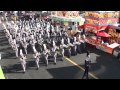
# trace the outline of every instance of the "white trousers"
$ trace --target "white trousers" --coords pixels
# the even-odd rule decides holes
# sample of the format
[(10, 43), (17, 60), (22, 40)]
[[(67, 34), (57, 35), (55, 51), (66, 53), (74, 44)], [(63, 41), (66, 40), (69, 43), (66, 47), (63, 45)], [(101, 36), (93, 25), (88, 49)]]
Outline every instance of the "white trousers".
[(39, 68), (39, 58), (37, 56), (35, 63), (36, 61), (37, 68)]
[(26, 70), (26, 62), (27, 61), (23, 60), (22, 59), (21, 63), (24, 73)]

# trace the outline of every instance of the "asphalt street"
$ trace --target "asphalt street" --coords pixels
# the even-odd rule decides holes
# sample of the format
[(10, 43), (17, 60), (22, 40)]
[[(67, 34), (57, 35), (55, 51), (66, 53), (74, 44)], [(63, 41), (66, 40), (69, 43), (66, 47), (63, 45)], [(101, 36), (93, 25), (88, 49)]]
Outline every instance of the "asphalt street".
[[(0, 62), (4, 75), (6, 79), (81, 79), (84, 73), (84, 63), (86, 55), (86, 53), (79, 54), (76, 56), (72, 56), (68, 61), (65, 57), (64, 61), (57, 60), (57, 64), (55, 66), (52, 60), (46, 68), (46, 65), (41, 60), (40, 64), (40, 69), (38, 70), (36, 70), (36, 67), (34, 59), (33, 60), (32, 55), (29, 54), (27, 57), (27, 70), (25, 74), (21, 72), (23, 71), (22, 70), (19, 59), (15, 57), (15, 53), (14, 52), (10, 46), (6, 38), (5, 37), (4, 33), (0, 31), (0, 52), (2, 52), (2, 59)], [(119, 73), (120, 67), (120, 61), (119, 61), (110, 55), (104, 52), (88, 46), (87, 49), (90, 50), (91, 54), (91, 58), (92, 62), (90, 70), (90, 74), (89, 75), (90, 79), (95, 79), (94, 76), (95, 76), (99, 79), (120, 79), (120, 71)], [(75, 65), (76, 64), (78, 65)]]
[[(65, 61), (57, 60), (57, 64), (55, 66), (54, 63), (51, 61), (50, 61), (48, 66), (46, 66), (44, 62), (41, 61), (40, 64), (40, 69), (38, 70), (36, 70), (36, 67), (35, 62), (31, 54), (30, 54), (26, 57), (28, 58), (27, 61), (27, 70), (25, 74), (21, 73), (23, 72), (21, 66), (19, 59), (15, 57), (15, 53), (14, 52), (10, 46), (3, 32), (0, 32), (0, 52), (2, 52), (2, 60), (0, 62), (4, 75), (6, 79), (81, 79), (84, 73), (84, 71), (80, 69), (71, 63), (69, 62), (65, 59), (63, 60)], [(91, 75), (90, 77), (89, 75), (90, 79), (92, 79)]]

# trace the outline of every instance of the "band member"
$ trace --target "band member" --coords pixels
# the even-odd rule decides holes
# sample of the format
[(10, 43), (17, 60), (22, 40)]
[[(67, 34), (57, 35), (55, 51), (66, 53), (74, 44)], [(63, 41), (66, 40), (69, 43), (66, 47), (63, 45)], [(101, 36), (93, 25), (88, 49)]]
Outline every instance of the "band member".
[(60, 45), (60, 52), (62, 55), (63, 58), (64, 56), (64, 51), (65, 53), (64, 49), (64, 46), (62, 45)]
[(37, 52), (36, 47), (35, 49), (35, 45), (32, 46), (33, 52), (33, 53)]
[(20, 49), (20, 60), (23, 70), (24, 74), (26, 70), (26, 58), (27, 60), (26, 56), (23, 55), (22, 49)]
[(22, 41), (22, 44), (24, 48), (26, 54), (27, 56), (27, 46), (28, 44), (25, 37), (24, 37)]
[(67, 40), (66, 42), (62, 37), (61, 44), (62, 46), (66, 48), (69, 47), (65, 44), (67, 44)]
[(53, 46), (52, 50), (54, 58), (54, 62), (56, 65), (56, 61), (57, 53), (56, 51), (57, 47), (53, 39), (52, 43), (53, 45), (51, 46)]
[(46, 65), (48, 65), (48, 58), (49, 50), (47, 48), (46, 44), (43, 44), (44, 51), (43, 52), (43, 53), (45, 57)]
[(77, 54), (77, 45), (81, 45), (79, 44), (81, 43), (77, 42), (77, 39), (74, 35), (73, 40), (73, 44), (75, 48), (75, 54)]
[(16, 43), (16, 39), (13, 39), (13, 42), (12, 47), (15, 52), (16, 56), (17, 58), (18, 56), (18, 48)]
[(35, 55), (34, 53), (33, 56), (35, 58), (36, 66), (37, 64), (37, 69), (39, 69), (39, 65), (40, 53), (36, 52), (35, 51)]
[(8, 40), (10, 45), (12, 45), (12, 37), (13, 36), (9, 35), (9, 39)]
[(67, 37), (68, 46), (75, 46), (70, 42), (70, 38), (68, 37)]

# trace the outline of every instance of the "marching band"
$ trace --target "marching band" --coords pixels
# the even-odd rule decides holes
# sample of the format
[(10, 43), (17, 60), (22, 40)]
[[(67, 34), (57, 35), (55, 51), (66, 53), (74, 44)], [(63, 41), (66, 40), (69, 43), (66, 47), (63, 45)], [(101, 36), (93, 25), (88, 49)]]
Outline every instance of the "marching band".
[(31, 50), (37, 66), (37, 69), (39, 69), (39, 62), (41, 57), (43, 56), (45, 59), (46, 65), (48, 65), (49, 61), (49, 56), (51, 55), (53, 56), (53, 60), (56, 65), (57, 59), (57, 55), (61, 53), (62, 59), (67, 51), (68, 57), (70, 57), (72, 52), (71, 50), (74, 50), (74, 53), (77, 54), (77, 49), (81, 49), (80, 48), (81, 41), (75, 36), (71, 37), (68, 37), (68, 35), (65, 30), (65, 28), (63, 25), (62, 27), (59, 25), (54, 25), (51, 20), (46, 20), (38, 18), (36, 18), (36, 19), (32, 17), (32, 19), (26, 20), (21, 20), (21, 19), (15, 22), (13, 21), (8, 21), (2, 25), (5, 27), (5, 32), (7, 40), (8, 38), (9, 43), (14, 51), (15, 51), (16, 55), (16, 57), (19, 57), (20, 59), (21, 64), (24, 72), (26, 71), (26, 66), (27, 54), (29, 54), (28, 50), (28, 46), (31, 46), (32, 49)]

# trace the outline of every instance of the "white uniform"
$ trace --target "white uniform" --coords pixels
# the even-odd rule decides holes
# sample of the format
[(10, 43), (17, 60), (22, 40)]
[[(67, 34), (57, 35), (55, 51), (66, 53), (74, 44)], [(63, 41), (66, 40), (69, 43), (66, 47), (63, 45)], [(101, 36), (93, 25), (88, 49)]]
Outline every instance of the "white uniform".
[(25, 36), (23, 39), (23, 46), (25, 50), (25, 51), (27, 55), (27, 44)]
[(57, 24), (56, 29), (56, 31), (59, 32), (59, 26)]
[(56, 50), (57, 48), (55, 43), (53, 39), (53, 50), (52, 50), (54, 53), (54, 62), (56, 65), (56, 60), (57, 54)]
[(56, 45), (53, 39), (53, 47), (52, 51), (55, 52), (56, 50)]
[(44, 49), (44, 53), (46, 61), (47, 66), (48, 64), (48, 53), (47, 55), (48, 51), (46, 45), (47, 44), (43, 44)]
[(15, 38), (13, 41), (13, 47), (12, 45), (13, 49), (14, 50), (15, 50), (16, 57), (18, 57), (18, 49)]
[(33, 51), (34, 53), (38, 51), (36, 49), (34, 45), (33, 47)]
[(16, 57), (18, 57), (18, 47), (17, 46), (15, 47), (16, 51), (15, 49)]
[(69, 47), (70, 46), (74, 46), (74, 45), (70, 43), (70, 39), (68, 38), (67, 37)]
[(54, 28), (52, 24), (51, 28), (52, 26), (52, 32), (54, 32)]
[(50, 23), (47, 23), (47, 30), (49, 33), (50, 29)]
[(62, 37), (61, 45), (62, 43), (61, 47), (63, 47), (67, 48), (68, 46), (64, 44), (64, 39)]
[(37, 67), (38, 70), (39, 66), (39, 63), (40, 53), (36, 52), (34, 52), (36, 53), (32, 55), (34, 56)]
[(25, 55), (24, 57), (22, 50), (20, 50), (20, 57), (21, 55), (20, 60), (24, 73), (26, 70), (26, 59), (27, 59)]

